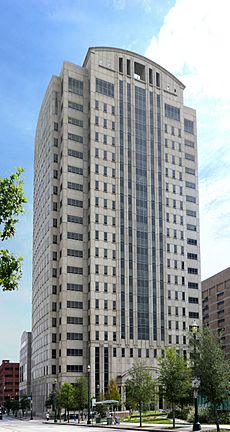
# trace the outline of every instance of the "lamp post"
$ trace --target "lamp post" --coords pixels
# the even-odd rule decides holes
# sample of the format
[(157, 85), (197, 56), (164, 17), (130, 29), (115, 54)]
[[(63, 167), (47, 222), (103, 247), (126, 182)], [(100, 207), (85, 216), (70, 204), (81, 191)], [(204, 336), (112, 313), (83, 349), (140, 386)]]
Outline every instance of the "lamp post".
[(194, 362), (193, 377), (192, 384), (194, 401), (194, 405), (195, 413), (194, 418), (193, 431), (197, 431), (201, 430), (201, 426), (199, 422), (198, 409), (198, 390), (200, 385), (200, 381), (195, 375), (195, 371), (196, 351), (196, 336), (198, 329), (198, 325), (195, 320), (192, 326), (192, 330), (194, 341)]
[(57, 419), (56, 406), (56, 389), (57, 379), (55, 379), (54, 382), (54, 389), (53, 398), (54, 414), (54, 423), (57, 423)]
[(87, 368), (88, 380), (88, 415), (87, 424), (91, 424), (90, 415), (90, 376), (91, 368), (89, 364)]

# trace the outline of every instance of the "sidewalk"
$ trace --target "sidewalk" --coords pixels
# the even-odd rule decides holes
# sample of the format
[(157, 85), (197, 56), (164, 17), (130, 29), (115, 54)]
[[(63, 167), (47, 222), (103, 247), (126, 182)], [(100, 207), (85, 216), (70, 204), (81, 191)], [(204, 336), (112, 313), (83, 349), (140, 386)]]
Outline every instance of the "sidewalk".
[[(108, 425), (104, 423), (100, 424), (94, 424), (89, 425), (84, 421), (80, 422), (80, 424), (76, 423), (71, 420), (69, 423), (65, 422), (61, 422), (54, 423), (52, 419), (49, 421), (43, 421), (43, 423), (47, 424), (73, 426), (82, 426), (90, 428), (103, 428), (119, 430), (135, 431), (156, 432), (172, 432), (176, 430), (176, 432), (192, 432), (193, 425), (186, 423), (181, 423), (181, 420), (176, 421), (176, 429), (172, 429), (172, 424), (144, 424), (141, 428), (138, 423), (129, 423), (125, 422), (120, 424)], [(202, 424), (201, 429), (203, 432), (212, 430), (216, 430), (216, 425)], [(230, 431), (230, 425), (220, 425), (220, 429), (226, 429)]]

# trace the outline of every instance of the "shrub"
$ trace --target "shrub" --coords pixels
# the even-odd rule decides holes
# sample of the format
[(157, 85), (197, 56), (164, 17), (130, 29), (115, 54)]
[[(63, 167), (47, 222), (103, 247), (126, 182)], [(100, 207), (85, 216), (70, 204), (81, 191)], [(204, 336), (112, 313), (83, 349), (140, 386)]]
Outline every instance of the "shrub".
[[(185, 407), (187, 408), (181, 409), (176, 410), (175, 415), (175, 417), (179, 419), (184, 420), (186, 421), (188, 416), (189, 411), (191, 408), (189, 407)], [(168, 418), (173, 418), (173, 413), (171, 412), (168, 413)]]
[[(210, 420), (210, 415), (209, 410), (205, 407), (200, 407), (199, 410), (199, 422), (202, 423), (211, 423)], [(190, 407), (190, 409), (188, 413), (187, 420), (189, 423), (193, 423), (194, 422), (194, 418), (195, 412), (193, 407)]]

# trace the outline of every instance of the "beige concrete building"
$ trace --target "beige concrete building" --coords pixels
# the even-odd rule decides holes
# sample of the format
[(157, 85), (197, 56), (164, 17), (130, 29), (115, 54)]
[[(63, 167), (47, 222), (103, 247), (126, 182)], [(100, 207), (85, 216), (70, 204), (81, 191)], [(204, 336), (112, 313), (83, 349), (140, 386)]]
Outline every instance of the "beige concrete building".
[(33, 335), (32, 358), (33, 401), (35, 412), (43, 412), (45, 401), (57, 378), (58, 386), (65, 381), (74, 383), (80, 374), (87, 374), (87, 365), (91, 367), (90, 378), (92, 395), (105, 391), (111, 378), (117, 378), (122, 391), (127, 372), (136, 358), (144, 358), (154, 367), (167, 346), (174, 345), (186, 356), (188, 347), (187, 333), (194, 319), (201, 320), (200, 261), (196, 126), (196, 115), (194, 110), (183, 105), (184, 85), (168, 71), (143, 56), (121, 49), (101, 47), (89, 49), (82, 67), (68, 62), (64, 63), (60, 75), (52, 77), (44, 98), (38, 120), (35, 143), (33, 277)]
[(223, 347), (227, 355), (230, 359), (230, 267), (208, 278), (202, 282), (202, 297), (203, 319), (203, 326), (209, 326), (216, 334), (221, 336), (222, 347)]
[(32, 338), (32, 334), (33, 333), (24, 331), (21, 337), (20, 353), (19, 376), (19, 397), (26, 396), (24, 395), (30, 396), (31, 394), (31, 350)]

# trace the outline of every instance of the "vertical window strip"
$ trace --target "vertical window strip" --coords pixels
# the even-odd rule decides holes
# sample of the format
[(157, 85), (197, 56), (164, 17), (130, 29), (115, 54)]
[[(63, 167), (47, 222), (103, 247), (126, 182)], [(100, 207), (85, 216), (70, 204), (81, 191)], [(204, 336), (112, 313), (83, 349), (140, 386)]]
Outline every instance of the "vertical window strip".
[(146, 130), (146, 90), (136, 86), (135, 89), (135, 133), (136, 155), (136, 221), (137, 243), (137, 293), (138, 299), (137, 303), (138, 335), (138, 340), (149, 340), (149, 293), (148, 254), (148, 226), (147, 187), (147, 153)]
[(125, 245), (125, 240), (124, 238), (125, 234), (124, 223), (125, 219), (124, 208), (124, 119), (123, 114), (124, 116), (123, 97), (123, 81), (119, 80), (119, 103), (120, 125), (120, 242), (121, 264), (121, 276), (120, 274), (121, 282), (121, 338), (125, 340), (125, 322), (126, 324), (125, 315)]
[(151, 207), (152, 213), (151, 218), (152, 218), (151, 222), (152, 228), (152, 279), (153, 283), (152, 287), (153, 293), (153, 339), (157, 341), (157, 304), (156, 281), (156, 237), (155, 239), (156, 234), (155, 213), (155, 179), (154, 174), (155, 176), (154, 159), (154, 107), (153, 94), (154, 93), (150, 92), (150, 144), (151, 150), (150, 148), (151, 156), (151, 203), (152, 203)]
[(163, 199), (162, 188), (162, 153), (161, 148), (162, 150), (161, 135), (161, 104), (160, 95), (157, 95), (157, 128), (158, 150), (158, 194), (159, 206), (158, 210), (159, 214), (159, 234), (160, 256), (160, 301), (161, 311), (160, 315), (161, 327), (161, 340), (164, 341), (165, 339), (165, 329), (164, 318), (165, 320), (164, 311), (164, 272), (163, 239), (163, 207), (162, 203)]
[(128, 237), (129, 243), (129, 331), (129, 335), (130, 339), (134, 339), (134, 330), (133, 309), (134, 305), (133, 304), (133, 245), (132, 222), (132, 215), (133, 211), (132, 206), (132, 154), (131, 121), (132, 114), (131, 109), (131, 85), (127, 82), (127, 129), (128, 135), (127, 139), (128, 143), (128, 223), (129, 227), (128, 231), (129, 239)]

